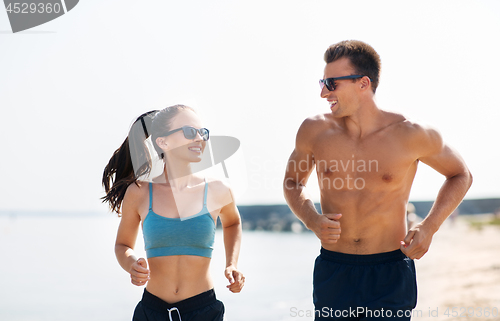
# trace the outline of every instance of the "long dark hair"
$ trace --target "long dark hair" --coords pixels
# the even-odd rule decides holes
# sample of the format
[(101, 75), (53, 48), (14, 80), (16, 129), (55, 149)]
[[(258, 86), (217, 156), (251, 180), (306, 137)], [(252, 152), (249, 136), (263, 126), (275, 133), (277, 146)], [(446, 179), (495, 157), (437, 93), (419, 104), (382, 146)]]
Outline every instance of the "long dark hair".
[(170, 130), (170, 125), (174, 117), (183, 110), (188, 110), (195, 111), (191, 108), (184, 105), (175, 105), (166, 108), (160, 111), (154, 110), (143, 114), (136, 119), (132, 125), (130, 130), (128, 136), (121, 145), (113, 154), (103, 172), (102, 183), (105, 189), (106, 195), (101, 198), (102, 202), (108, 202), (111, 210), (121, 216), (121, 206), (126, 191), (129, 185), (133, 183), (137, 184), (138, 178), (149, 174), (152, 168), (152, 160), (150, 152), (146, 144), (146, 139), (151, 136), (151, 140), (155, 150), (160, 158), (164, 158), (163, 152), (156, 143), (156, 138), (161, 134)]

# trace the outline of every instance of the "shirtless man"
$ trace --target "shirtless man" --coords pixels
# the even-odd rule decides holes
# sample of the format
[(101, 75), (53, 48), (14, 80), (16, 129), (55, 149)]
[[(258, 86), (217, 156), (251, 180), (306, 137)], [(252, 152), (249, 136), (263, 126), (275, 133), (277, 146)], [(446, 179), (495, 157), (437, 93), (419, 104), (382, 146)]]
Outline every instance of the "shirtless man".
[[(444, 143), (439, 133), (435, 129), (410, 121), (402, 115), (381, 110), (373, 99), (379, 81), (380, 58), (373, 48), (361, 41), (343, 41), (329, 47), (324, 56), (325, 61), (324, 78), (320, 80), (321, 96), (328, 101), (331, 112), (307, 118), (298, 129), (295, 148), (289, 159), (284, 180), (284, 195), (293, 213), (321, 240), (321, 253), (316, 259), (313, 278), (313, 296), (316, 320), (379, 320), (386, 319), (409, 320), (411, 311), (416, 305), (416, 279), (413, 259), (419, 259), (428, 251), (432, 237), (443, 222), (460, 203), (472, 183), (472, 176), (460, 155)], [(443, 175), (446, 179), (431, 210), (422, 222), (406, 231), (406, 209), (413, 180), (420, 160)], [(315, 166), (320, 188), (322, 215), (317, 212), (306, 188), (306, 183)]]

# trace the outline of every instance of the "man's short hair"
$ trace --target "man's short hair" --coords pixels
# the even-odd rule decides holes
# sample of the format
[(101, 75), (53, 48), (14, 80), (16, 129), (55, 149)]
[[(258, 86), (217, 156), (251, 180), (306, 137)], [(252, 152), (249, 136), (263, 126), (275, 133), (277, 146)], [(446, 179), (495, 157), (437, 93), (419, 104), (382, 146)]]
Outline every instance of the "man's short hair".
[(368, 76), (371, 80), (373, 93), (375, 93), (377, 87), (378, 87), (381, 64), (380, 57), (376, 51), (369, 45), (361, 41), (355, 40), (345, 40), (329, 46), (324, 55), (324, 59), (327, 64), (344, 57), (348, 57), (355, 70), (356, 74)]

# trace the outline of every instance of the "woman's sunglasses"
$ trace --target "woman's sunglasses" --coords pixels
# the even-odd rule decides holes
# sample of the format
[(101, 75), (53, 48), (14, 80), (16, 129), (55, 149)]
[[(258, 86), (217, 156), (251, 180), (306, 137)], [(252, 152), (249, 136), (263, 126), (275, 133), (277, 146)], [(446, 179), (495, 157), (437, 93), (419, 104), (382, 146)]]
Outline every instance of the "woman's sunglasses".
[(363, 75), (349, 75), (351, 76), (346, 76), (334, 78), (320, 79), (319, 82), (320, 87), (322, 90), (325, 85), (329, 91), (333, 91), (336, 89), (335, 82), (335, 81), (339, 80), (350, 79), (356, 79), (364, 77)]
[(209, 130), (205, 128), (196, 129), (196, 128), (189, 126), (183, 126), (183, 127), (172, 130), (164, 134), (160, 135), (159, 136), (159, 137), (163, 137), (168, 136), (178, 131), (182, 130), (185, 138), (188, 139), (192, 139), (196, 138), (198, 132), (204, 141), (208, 141), (209, 137)]

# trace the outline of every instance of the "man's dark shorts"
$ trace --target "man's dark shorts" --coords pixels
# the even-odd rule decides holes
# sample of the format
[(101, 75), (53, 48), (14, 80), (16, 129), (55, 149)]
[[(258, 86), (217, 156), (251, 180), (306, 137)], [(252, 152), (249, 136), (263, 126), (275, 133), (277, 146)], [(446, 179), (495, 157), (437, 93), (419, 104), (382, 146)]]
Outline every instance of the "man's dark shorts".
[(315, 320), (405, 320), (410, 320), (411, 311), (416, 305), (417, 295), (416, 278), (414, 262), (399, 250), (383, 253), (364, 255), (357, 255), (334, 252), (321, 248), (321, 252), (315, 262), (313, 281), (313, 300), (315, 307)]

